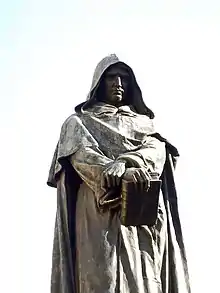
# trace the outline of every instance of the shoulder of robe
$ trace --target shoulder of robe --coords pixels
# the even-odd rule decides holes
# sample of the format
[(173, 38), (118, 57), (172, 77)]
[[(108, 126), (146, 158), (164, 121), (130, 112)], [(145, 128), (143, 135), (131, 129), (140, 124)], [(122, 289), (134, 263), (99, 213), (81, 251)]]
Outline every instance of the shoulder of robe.
[(68, 117), (64, 122), (62, 125), (61, 130), (63, 130), (71, 126), (73, 126), (79, 123), (81, 123), (81, 121), (80, 116), (76, 113), (74, 113)]

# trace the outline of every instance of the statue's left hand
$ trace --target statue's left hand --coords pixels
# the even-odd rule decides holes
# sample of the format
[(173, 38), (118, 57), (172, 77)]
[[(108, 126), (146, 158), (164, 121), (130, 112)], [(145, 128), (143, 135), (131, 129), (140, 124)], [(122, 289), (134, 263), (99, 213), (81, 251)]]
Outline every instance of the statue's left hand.
[(142, 190), (145, 189), (149, 189), (150, 185), (150, 181), (151, 177), (148, 171), (147, 172), (147, 168), (141, 167), (143, 168), (135, 168), (131, 167), (133, 168), (127, 168), (125, 174), (123, 175), (123, 179), (127, 181), (131, 181), (135, 183), (137, 188), (140, 187), (138, 188)]
[(105, 189), (109, 189), (120, 185), (121, 179), (126, 170), (126, 162), (122, 160), (117, 160), (119, 161), (116, 161), (108, 167), (106, 169), (103, 173), (102, 175), (101, 182), (101, 187)]

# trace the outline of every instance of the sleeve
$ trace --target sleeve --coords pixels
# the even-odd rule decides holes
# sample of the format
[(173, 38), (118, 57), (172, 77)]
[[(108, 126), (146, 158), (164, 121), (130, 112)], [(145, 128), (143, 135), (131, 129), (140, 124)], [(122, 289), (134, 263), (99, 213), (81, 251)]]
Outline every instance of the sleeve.
[(140, 167), (144, 166), (148, 168), (150, 172), (154, 172), (159, 174), (160, 176), (162, 172), (165, 162), (166, 156), (165, 143), (158, 140), (157, 138), (149, 136), (147, 140), (141, 149), (138, 150), (133, 152), (124, 153), (124, 154), (119, 156), (117, 159), (122, 159), (126, 161), (127, 167)]
[(102, 172), (106, 169), (107, 166), (113, 163), (113, 160), (110, 159), (103, 154), (98, 147), (94, 146), (89, 146), (91, 147), (81, 147), (77, 152), (70, 156), (70, 160), (73, 167), (85, 183), (95, 192), (99, 191), (101, 187), (101, 176)]

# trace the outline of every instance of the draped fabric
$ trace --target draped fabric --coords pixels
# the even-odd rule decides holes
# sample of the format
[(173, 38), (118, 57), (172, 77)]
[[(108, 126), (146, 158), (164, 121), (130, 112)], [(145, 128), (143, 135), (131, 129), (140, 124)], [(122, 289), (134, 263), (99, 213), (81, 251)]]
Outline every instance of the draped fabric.
[[(153, 129), (153, 112), (144, 105), (141, 93), (133, 73), (129, 67), (134, 83), (137, 105), (143, 104), (141, 112), (135, 105), (116, 107), (96, 101), (95, 97), (95, 90), (104, 71), (112, 64), (121, 62), (114, 54), (103, 60), (104, 64), (98, 65), (91, 90), (87, 102), (76, 107), (76, 113), (72, 115), (64, 122), (49, 173), (48, 185), (57, 188), (57, 210), (53, 254), (51, 286), (51, 293), (186, 293), (190, 293), (190, 289), (187, 264), (178, 210), (177, 197), (173, 173), (178, 153), (177, 149)], [(100, 185), (101, 176), (106, 167), (120, 159), (124, 159), (129, 163), (129, 167), (145, 167), (159, 174), (162, 181), (157, 221), (154, 227), (142, 226), (136, 226), (126, 227), (120, 224), (119, 211), (110, 208), (104, 212), (100, 208), (100, 201), (104, 193)]]

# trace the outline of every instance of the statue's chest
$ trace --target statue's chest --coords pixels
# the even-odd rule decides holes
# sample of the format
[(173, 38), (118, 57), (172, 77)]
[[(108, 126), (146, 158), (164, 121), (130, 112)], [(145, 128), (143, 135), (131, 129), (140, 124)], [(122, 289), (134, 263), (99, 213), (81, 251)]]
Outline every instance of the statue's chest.
[(115, 115), (113, 116), (106, 116), (101, 118), (93, 117), (87, 122), (87, 126), (90, 132), (99, 145), (101, 150), (109, 157), (114, 158), (123, 153), (129, 151), (133, 151), (141, 146), (146, 139), (149, 129), (146, 127), (147, 123), (144, 123), (142, 117), (132, 117), (125, 115)]

